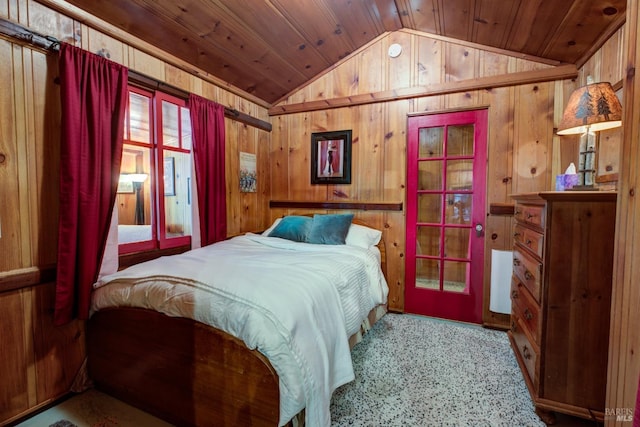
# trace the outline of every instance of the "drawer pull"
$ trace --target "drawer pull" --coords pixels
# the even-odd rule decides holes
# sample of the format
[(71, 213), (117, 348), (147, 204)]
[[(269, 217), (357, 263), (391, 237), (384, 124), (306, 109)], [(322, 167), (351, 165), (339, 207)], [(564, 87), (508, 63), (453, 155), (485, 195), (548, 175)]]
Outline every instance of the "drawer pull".
[(530, 239), (527, 239), (526, 241), (526, 245), (529, 246), (531, 246), (532, 242)]
[(526, 320), (530, 320), (534, 317), (528, 308), (524, 310), (524, 316)]
[(517, 237), (520, 236), (521, 233), (517, 232), (514, 232), (513, 237)]
[(517, 299), (518, 297), (518, 292), (517, 290), (513, 290), (511, 293), (512, 300), (513, 299)]
[(528, 220), (529, 219), (533, 218), (537, 215), (531, 214), (533, 213), (528, 212), (526, 216)]
[(534, 279), (534, 277), (527, 269), (524, 274), (526, 280), (530, 280)]
[(514, 216), (515, 214), (516, 216), (521, 214), (523, 212), (521, 211), (516, 209), (514, 212)]
[(513, 265), (515, 266), (519, 266), (521, 263), (519, 259), (514, 259), (513, 261)]
[(523, 357), (528, 360), (531, 359), (531, 353), (529, 349), (525, 344), (523, 347)]
[(512, 332), (516, 332), (517, 330), (517, 325), (515, 321), (513, 320), (511, 320), (511, 330)]

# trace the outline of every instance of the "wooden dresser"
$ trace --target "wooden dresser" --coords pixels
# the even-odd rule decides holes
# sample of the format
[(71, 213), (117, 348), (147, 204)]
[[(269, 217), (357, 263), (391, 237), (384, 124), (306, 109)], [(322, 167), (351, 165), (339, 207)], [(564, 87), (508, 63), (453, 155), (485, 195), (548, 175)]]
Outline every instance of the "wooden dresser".
[(509, 338), (538, 414), (546, 423), (553, 423), (555, 411), (600, 421), (604, 418), (613, 263), (616, 200), (616, 192), (567, 191), (530, 193), (511, 195), (515, 202), (513, 269), (511, 289), (512, 311)]

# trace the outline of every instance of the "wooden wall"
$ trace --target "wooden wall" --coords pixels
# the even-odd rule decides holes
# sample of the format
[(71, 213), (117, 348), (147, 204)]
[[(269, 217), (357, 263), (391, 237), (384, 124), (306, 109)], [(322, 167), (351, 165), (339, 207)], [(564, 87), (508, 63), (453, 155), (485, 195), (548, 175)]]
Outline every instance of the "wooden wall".
[(53, 82), (55, 61), (44, 53), (0, 39), (0, 74), (3, 84), (0, 100), (0, 206), (1, 235), (0, 240), (0, 290), (7, 290), (0, 293), (0, 357), (0, 421), (4, 420), (68, 392), (84, 358), (84, 325), (79, 321), (57, 328), (52, 327), (53, 296), (54, 286), (47, 271), (55, 262), (57, 240), (58, 138), (49, 136), (58, 134), (59, 115), (58, 89)]
[[(579, 70), (579, 77), (576, 81), (576, 87), (587, 85), (587, 78), (591, 77), (594, 82), (609, 82), (617, 89), (617, 93), (624, 105), (624, 99), (622, 87), (625, 74), (624, 55), (624, 26), (605, 42), (602, 47), (589, 58)], [(602, 189), (618, 189), (618, 177), (620, 170), (620, 159), (622, 140), (622, 128), (616, 128), (598, 133), (597, 156), (597, 185)], [(574, 143), (576, 152), (578, 137), (574, 136), (560, 137), (562, 145)]]
[[(317, 109), (313, 101), (352, 98), (359, 99), (357, 95), (386, 93), (392, 89), (400, 93), (408, 88), (433, 87), (459, 82), (466, 87), (475, 80), (479, 82), (509, 74), (547, 70), (554, 66), (548, 63), (518, 58), (509, 52), (483, 49), (477, 46), (403, 30), (383, 36), (339, 64), (331, 71), (282, 100), (275, 112), (271, 155), (273, 199), (285, 200), (405, 201), (407, 114), (471, 108), (489, 107), (489, 133), (487, 193), (488, 204), (511, 202), (509, 195), (518, 192), (553, 189), (555, 175), (561, 166), (567, 167), (572, 152), (565, 149), (564, 160), (555, 164), (552, 157), (555, 141), (554, 124), (559, 118), (556, 111), (575, 86), (571, 80), (549, 81), (494, 88), (489, 87), (431, 96), (424, 96), (330, 109)], [(352, 185), (311, 186), (309, 178), (309, 149), (311, 132), (353, 129)], [(356, 214), (383, 230), (387, 244), (388, 279), (391, 290), (389, 303), (392, 310), (402, 311), (404, 306), (404, 263), (405, 241), (404, 212), (369, 212)], [(486, 266), (485, 289), (489, 288), (491, 250), (511, 248), (511, 217), (489, 215), (486, 225)], [(509, 317), (488, 312), (489, 294), (485, 293), (484, 321), (489, 325), (506, 326)], [(398, 42), (404, 49), (398, 58), (387, 57), (388, 45)], [(307, 104), (310, 111), (279, 113), (294, 105), (301, 110)], [(282, 215), (282, 210), (272, 210), (272, 216)]]
[[(58, 70), (57, 55), (10, 38), (0, 38), (0, 78), (2, 82), (0, 93), (0, 407), (0, 425), (36, 409), (68, 393), (84, 359), (85, 332), (83, 322), (73, 322), (62, 327), (52, 327), (57, 236), (59, 131), (60, 102), (58, 86), (54, 82)], [(0, 0), (0, 18), (8, 19), (42, 35), (49, 35), (96, 53), (101, 50), (113, 60), (141, 73), (184, 90), (196, 93), (264, 121), (269, 121), (266, 106), (240, 91), (206, 78), (206, 73), (200, 72), (201, 78), (186, 72), (183, 64), (87, 15), (61, 1), (50, 1), (52, 8), (31, 0)], [(268, 159), (271, 133), (226, 119), (229, 234), (262, 229), (268, 225), (268, 200), (271, 189)], [(239, 151), (257, 154), (259, 179), (257, 193), (239, 193)]]
[[(264, 229), (275, 217), (294, 210), (268, 209), (269, 200), (331, 200), (404, 202), (407, 114), (479, 107), (489, 107), (488, 204), (510, 203), (509, 193), (553, 189), (555, 175), (577, 158), (577, 145), (569, 139), (561, 141), (553, 132), (570, 92), (590, 74), (597, 80), (615, 80), (622, 77), (622, 32), (617, 33), (584, 65), (577, 80), (563, 78), (503, 86), (469, 89), (469, 81), (497, 81), (505, 76), (553, 69), (556, 64), (407, 31), (394, 32), (379, 38), (340, 63), (335, 68), (281, 101), (282, 106), (394, 91), (401, 95), (406, 88), (435, 88), (459, 84), (466, 89), (433, 95), (427, 94), (330, 109), (311, 109), (269, 116), (269, 106), (153, 48), (59, 0), (0, 0), (0, 16), (94, 52), (105, 51), (113, 60), (166, 83), (206, 97), (273, 124), (271, 133), (227, 119), (228, 234)], [(84, 325), (78, 321), (61, 328), (51, 327), (53, 292), (52, 268), (56, 259), (59, 95), (54, 80), (58, 67), (54, 55), (10, 39), (0, 39), (0, 76), (4, 84), (0, 96), (0, 338), (0, 422), (14, 419), (68, 392), (84, 357)], [(638, 342), (637, 317), (630, 308), (639, 301), (631, 263), (619, 263), (613, 296), (620, 311), (612, 328), (626, 328), (612, 334), (609, 405), (631, 402), (637, 382), (638, 363), (634, 351)], [(310, 186), (310, 138), (312, 132), (353, 129), (352, 185)], [(387, 248), (391, 309), (402, 311), (404, 304), (404, 212), (365, 211), (356, 216), (384, 230)], [(511, 217), (491, 215), (487, 216), (484, 320), (488, 325), (505, 326), (508, 318), (488, 312), (488, 285), (491, 249), (508, 249), (511, 245)], [(624, 143), (627, 156), (621, 164), (621, 189), (628, 192), (619, 208), (620, 221), (626, 221), (621, 236), (632, 233), (635, 208), (632, 190), (637, 183), (635, 171), (638, 155), (629, 141)], [(238, 192), (238, 158), (241, 151), (257, 154), (258, 193)], [(632, 253), (634, 238), (618, 238), (618, 255)], [(396, 59), (386, 56), (389, 44), (400, 43), (405, 51)], [(635, 107), (635, 123), (639, 122), (640, 107)]]
[[(622, 98), (634, 99), (634, 112), (626, 111), (624, 132), (632, 135), (623, 139), (621, 129), (600, 132), (598, 155), (599, 174), (612, 175), (611, 179), (599, 184), (603, 189), (619, 189), (617, 245), (612, 315), (607, 400), (609, 411), (632, 411), (635, 405), (640, 360), (638, 356), (640, 312), (636, 309), (640, 301), (637, 283), (638, 255), (632, 250), (639, 240), (634, 223), (638, 217), (634, 188), (640, 185), (637, 163), (640, 153), (635, 142), (640, 139), (640, 98), (633, 94), (640, 91), (633, 72), (640, 64), (635, 47), (640, 41), (637, 25), (640, 15), (638, 1), (634, 0), (632, 40), (626, 67), (624, 41), (626, 26), (620, 29), (589, 58), (585, 58), (576, 78), (405, 99), (330, 109), (319, 109), (315, 102), (349, 104), (344, 98), (369, 94), (372, 99), (387, 90), (412, 88), (418, 85), (444, 85), (450, 82), (545, 68), (544, 64), (517, 58), (506, 52), (487, 51), (476, 47), (404, 31), (397, 32), (381, 38), (337, 65), (335, 69), (283, 100), (279, 106), (295, 107), (296, 112), (288, 114), (275, 107), (271, 170), (274, 200), (315, 200), (404, 201), (406, 121), (407, 114), (462, 108), (489, 107), (489, 145), (487, 191), (487, 205), (511, 202), (511, 193), (554, 189), (555, 176), (578, 158), (578, 136), (559, 137), (554, 133), (569, 95), (576, 88), (587, 83), (588, 75), (595, 81), (609, 81), (618, 88), (628, 72)], [(310, 186), (309, 181), (309, 142), (311, 132), (352, 129), (354, 133), (352, 186)], [(404, 212), (364, 212), (357, 215), (383, 229), (387, 246), (391, 309), (402, 311), (404, 303)], [(511, 216), (489, 215), (486, 223), (484, 319), (486, 326), (507, 326), (508, 318), (488, 311), (491, 249), (511, 248)], [(400, 43), (405, 50), (399, 58), (389, 59), (385, 52), (391, 43)], [(609, 415), (605, 425), (626, 425)], [(272, 210), (272, 217), (282, 215), (284, 210)], [(635, 85), (633, 90), (626, 88), (631, 83)]]
[[(609, 363), (607, 389), (607, 408), (612, 415), (607, 418), (606, 426), (628, 426), (637, 402), (638, 385), (640, 372), (640, 288), (639, 284), (640, 272), (640, 201), (637, 194), (640, 187), (640, 143), (640, 79), (636, 78), (637, 72), (640, 67), (640, 33), (637, 28), (640, 21), (640, 0), (629, 0), (625, 27), (623, 57), (624, 71), (622, 148), (620, 158), (620, 177), (618, 187), (618, 197), (614, 260), (612, 315), (610, 330), (609, 351)], [(626, 418), (616, 419), (615, 413), (623, 414)]]
[[(624, 112), (622, 128), (600, 132), (598, 139), (598, 175), (606, 178), (597, 184), (603, 189), (618, 189), (616, 236), (612, 236), (616, 242), (610, 329), (605, 426), (628, 426), (635, 406), (640, 370), (640, 359), (637, 354), (640, 338), (638, 326), (640, 322), (640, 294), (637, 279), (640, 275), (638, 268), (639, 255), (634, 251), (634, 247), (640, 244), (640, 236), (635, 226), (638, 219), (638, 204), (634, 190), (640, 183), (637, 171), (640, 155), (637, 142), (640, 136), (640, 105), (636, 95), (639, 83), (634, 77), (634, 70), (640, 66), (640, 59), (637, 55), (637, 47), (640, 43), (637, 25), (640, 15), (639, 1), (634, 0), (628, 4), (626, 24), (609, 39), (580, 69), (580, 75), (576, 82), (576, 86), (586, 85), (588, 76), (592, 77), (594, 82), (605, 81), (611, 82), (621, 96)], [(571, 144), (571, 140), (567, 141), (562, 136), (562, 142)]]

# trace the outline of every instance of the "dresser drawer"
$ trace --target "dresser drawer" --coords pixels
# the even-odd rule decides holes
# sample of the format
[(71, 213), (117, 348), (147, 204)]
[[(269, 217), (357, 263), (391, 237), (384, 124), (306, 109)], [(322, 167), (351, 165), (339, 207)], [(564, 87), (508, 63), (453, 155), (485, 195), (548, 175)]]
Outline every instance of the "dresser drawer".
[(511, 295), (513, 310), (527, 329), (532, 339), (539, 345), (540, 317), (539, 312), (540, 314), (539, 306), (532, 297), (522, 282), (516, 277), (512, 277), (511, 290)]
[(545, 225), (545, 206), (541, 205), (531, 205), (516, 203), (514, 214), (515, 220), (526, 223), (543, 229)]
[(540, 294), (542, 270), (542, 264), (530, 255), (514, 247), (513, 258), (513, 270), (514, 274), (529, 290), (536, 302), (540, 302)]
[(544, 235), (541, 233), (528, 228), (520, 224), (516, 224), (514, 230), (514, 241), (519, 244), (531, 250), (535, 254), (542, 259), (543, 254), (544, 242)]
[(525, 367), (531, 383), (537, 389), (538, 384), (536, 372), (536, 366), (539, 356), (537, 348), (533, 345), (525, 332), (525, 328), (519, 316), (514, 312), (512, 312), (511, 321), (511, 333), (516, 347), (515, 352), (516, 356)]

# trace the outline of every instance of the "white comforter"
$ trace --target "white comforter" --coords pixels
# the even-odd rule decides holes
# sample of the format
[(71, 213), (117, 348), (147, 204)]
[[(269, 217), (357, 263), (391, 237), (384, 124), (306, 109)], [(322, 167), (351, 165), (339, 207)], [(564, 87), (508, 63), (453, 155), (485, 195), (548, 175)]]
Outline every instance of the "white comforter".
[(358, 330), (362, 321), (373, 307), (386, 302), (388, 288), (381, 271), (377, 252), (347, 245), (314, 245), (248, 233), (244, 235), (176, 256), (159, 258), (101, 278), (94, 286), (92, 309), (97, 310), (112, 306), (131, 306), (153, 309), (171, 316), (187, 317), (211, 325), (243, 340), (249, 348), (256, 349), (268, 357), (280, 378), (280, 426), (306, 407), (306, 426), (311, 427), (330, 426), (330, 397), (336, 388), (354, 379), (354, 375), (347, 338)]

